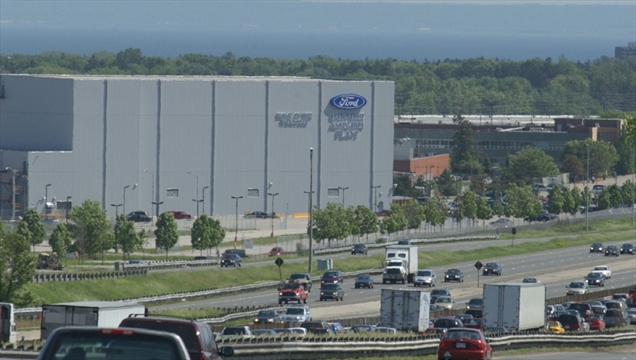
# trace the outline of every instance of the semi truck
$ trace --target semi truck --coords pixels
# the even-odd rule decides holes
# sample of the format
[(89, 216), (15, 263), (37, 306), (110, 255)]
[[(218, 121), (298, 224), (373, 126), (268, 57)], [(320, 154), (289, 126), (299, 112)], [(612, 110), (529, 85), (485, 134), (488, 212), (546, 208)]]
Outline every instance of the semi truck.
[(515, 331), (536, 330), (544, 329), (546, 325), (545, 305), (546, 297), (546, 292), (545, 285), (541, 283), (514, 283), (499, 283), (485, 284), (483, 287), (483, 322), (486, 327), (504, 326)]
[(42, 305), (41, 331), (41, 339), (46, 339), (52, 331), (59, 327), (72, 326), (118, 327), (121, 321), (131, 315), (146, 315), (146, 309), (144, 305), (135, 302), (123, 301), (87, 301), (83, 302), (74, 302)]
[(418, 249), (416, 245), (390, 245), (385, 248), (385, 267), (383, 275), (383, 284), (400, 282), (403, 284), (413, 282), (414, 277), (418, 270)]
[(430, 293), (419, 289), (382, 289), (381, 296), (380, 325), (385, 326), (392, 327), (400, 331), (412, 331), (422, 333), (429, 327)]
[(14, 315), (14, 304), (10, 303), (0, 303), (0, 344), (4, 343), (15, 344), (17, 339), (17, 333), (15, 320)]

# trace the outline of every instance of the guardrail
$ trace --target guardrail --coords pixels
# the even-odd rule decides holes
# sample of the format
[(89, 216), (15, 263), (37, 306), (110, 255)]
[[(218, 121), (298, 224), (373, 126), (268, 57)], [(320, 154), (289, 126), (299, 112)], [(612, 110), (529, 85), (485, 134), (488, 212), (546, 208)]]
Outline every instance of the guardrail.
[(31, 282), (37, 283), (46, 282), (58, 282), (77, 281), (101, 279), (118, 278), (136, 276), (142, 276), (147, 274), (148, 269), (136, 269), (134, 270), (130, 270), (110, 272), (80, 273), (65, 273), (43, 274), (37, 274), (33, 276)]
[(150, 261), (145, 261), (139, 264), (124, 264), (122, 265), (124, 269), (138, 269), (153, 270), (175, 268), (193, 267), (210, 266), (218, 265), (218, 261), (215, 259), (208, 260), (192, 260)]

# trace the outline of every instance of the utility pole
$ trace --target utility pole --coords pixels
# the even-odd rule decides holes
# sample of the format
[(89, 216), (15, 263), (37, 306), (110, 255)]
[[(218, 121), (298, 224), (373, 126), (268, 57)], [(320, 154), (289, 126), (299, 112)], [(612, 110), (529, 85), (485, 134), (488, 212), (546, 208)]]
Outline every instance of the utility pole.
[(205, 190), (209, 188), (209, 186), (204, 186), (202, 190), (202, 213), (205, 214)]
[(589, 161), (590, 145), (589, 143), (585, 145), (587, 150), (586, 181), (585, 193), (586, 215), (585, 221), (586, 227), (586, 231), (589, 231), (589, 223), (588, 225), (589, 217), (589, 194), (590, 194), (588, 186), (589, 176)]
[(310, 225), (309, 234), (309, 258), (308, 273), (311, 274), (312, 270), (313, 240), (313, 146), (310, 149), (310, 179), (309, 202), (309, 227)]
[(371, 189), (372, 187), (374, 190), (374, 210), (373, 208), (374, 213), (377, 212), (377, 189), (381, 187), (381, 185), (371, 185)]
[(338, 187), (339, 190), (342, 190), (343, 196), (343, 208), (345, 208), (345, 190), (349, 189), (349, 187)]
[(235, 220), (235, 234), (234, 245), (234, 249), (236, 249), (238, 237), (238, 201), (244, 197), (242, 196), (231, 196), (231, 198), (236, 200)]

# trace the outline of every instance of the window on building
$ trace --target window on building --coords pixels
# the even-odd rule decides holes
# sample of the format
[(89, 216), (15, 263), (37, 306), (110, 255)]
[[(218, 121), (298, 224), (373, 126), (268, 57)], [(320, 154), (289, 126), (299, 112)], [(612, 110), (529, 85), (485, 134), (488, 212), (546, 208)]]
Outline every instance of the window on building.
[(248, 195), (246, 196), (251, 197), (259, 197), (259, 189), (255, 188), (248, 188), (247, 191)]
[(337, 188), (329, 188), (328, 191), (327, 196), (330, 197), (339, 197), (339, 189)]

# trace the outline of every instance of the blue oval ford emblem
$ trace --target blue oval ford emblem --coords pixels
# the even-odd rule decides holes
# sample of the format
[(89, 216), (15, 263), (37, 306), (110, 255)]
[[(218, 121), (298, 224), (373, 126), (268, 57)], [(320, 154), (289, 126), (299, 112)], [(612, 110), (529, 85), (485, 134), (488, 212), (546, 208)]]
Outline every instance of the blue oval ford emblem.
[(337, 108), (349, 110), (362, 108), (367, 102), (365, 98), (359, 95), (353, 94), (343, 94), (332, 97), (330, 101), (331, 105)]

